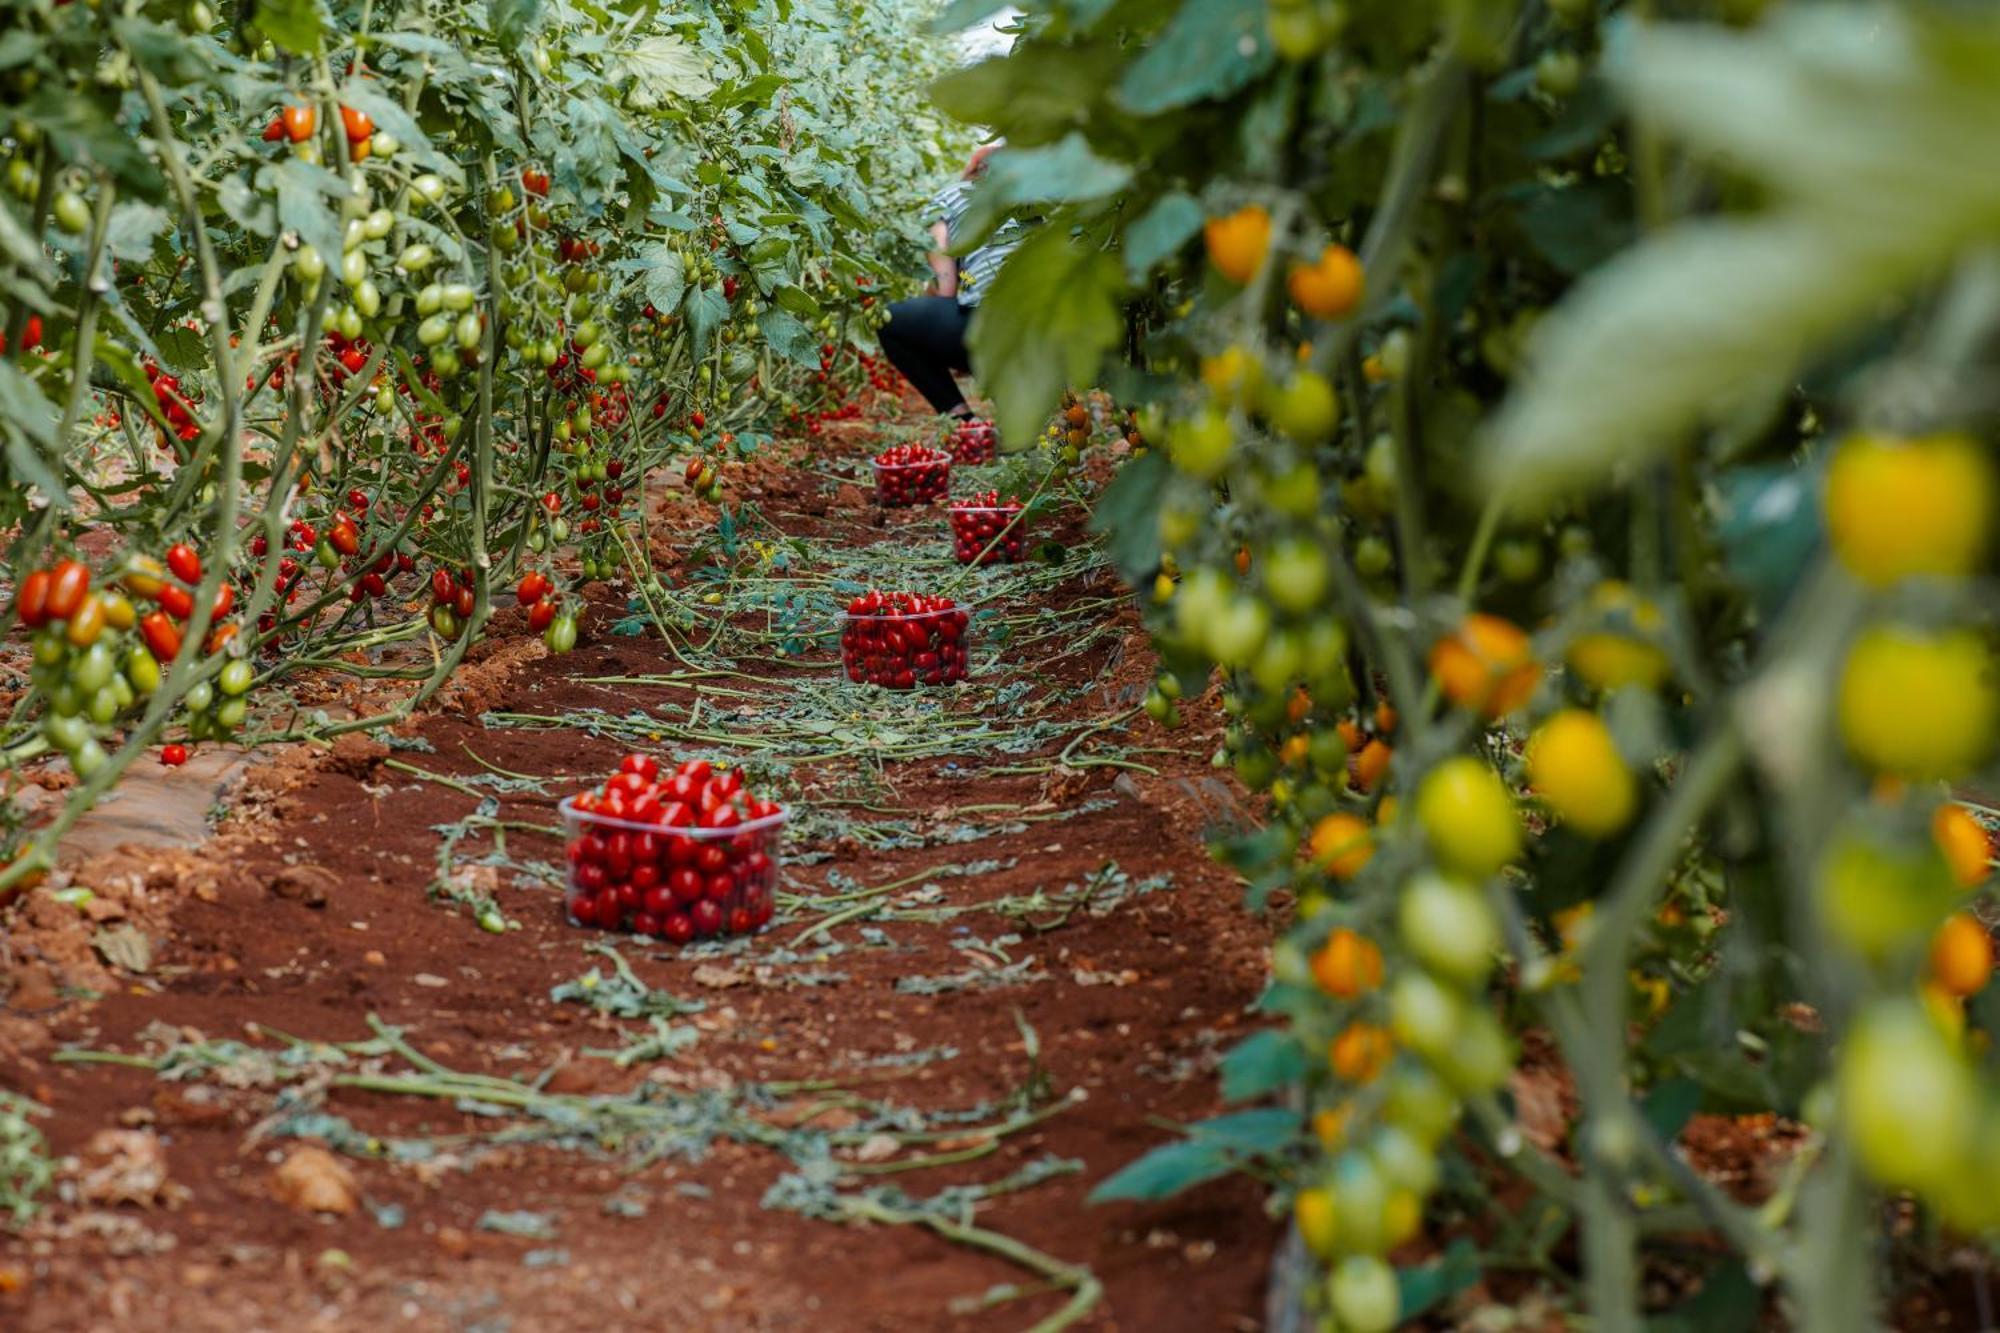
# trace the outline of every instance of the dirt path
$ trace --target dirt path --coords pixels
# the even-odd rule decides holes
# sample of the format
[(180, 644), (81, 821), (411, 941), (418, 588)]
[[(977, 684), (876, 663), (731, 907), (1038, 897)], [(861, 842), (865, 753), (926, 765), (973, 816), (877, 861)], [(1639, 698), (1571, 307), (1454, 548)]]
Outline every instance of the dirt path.
[[(858, 486), (872, 441), (858, 433), (746, 467), (729, 484), (768, 520), (746, 528), (733, 581), (688, 552), (705, 516), (663, 495), (653, 556), (684, 588), (661, 613), (697, 628), (694, 640), (612, 632), (643, 608), (599, 587), (587, 644), (560, 660), (500, 644), (453, 701), (388, 739), (289, 756), (255, 772), (195, 864), (134, 878), (159, 924), (148, 967), (87, 1004), (40, 986), (33, 1025), (9, 1013), (0, 1083), (43, 1101), (51, 1150), (78, 1159), (30, 1235), (0, 1244), (0, 1325), (16, 1330), (260, 1328), (870, 1330), (1023, 1329), (1104, 1287), (1081, 1328), (1255, 1329), (1274, 1229), (1248, 1181), (1224, 1181), (1162, 1206), (1086, 1206), (1089, 1188), (1182, 1122), (1217, 1110), (1213, 1062), (1252, 1024), (1267, 935), (1199, 845), (1201, 830), (1237, 800), (1207, 766), (1221, 723), (1198, 705), (1171, 736), (1131, 715), (1151, 671), (1137, 623), (1083, 543), (1078, 509), (1058, 513), (1044, 533), (1072, 546), (1060, 565), (975, 573), (961, 591), (984, 610), (974, 684), (941, 696), (885, 696), (845, 684), (824, 647), (798, 651), (849, 581), (953, 578), (938, 511), (875, 512)], [(634, 747), (736, 759), (798, 806), (778, 921), (756, 941), (676, 951), (576, 930), (559, 919), (554, 806)], [(331, 1192), (332, 1213), (282, 1203), (284, 1183)], [(474, 905), (491, 901), (515, 928), (480, 930)]]

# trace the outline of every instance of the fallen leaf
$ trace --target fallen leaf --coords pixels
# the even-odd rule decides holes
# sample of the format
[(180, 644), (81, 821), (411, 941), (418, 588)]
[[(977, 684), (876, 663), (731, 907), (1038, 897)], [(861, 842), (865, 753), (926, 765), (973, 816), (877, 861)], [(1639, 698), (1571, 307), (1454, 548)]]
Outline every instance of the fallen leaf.
[(152, 945), (145, 933), (136, 927), (128, 924), (100, 930), (93, 936), (92, 945), (107, 963), (134, 973), (144, 973), (149, 969), (152, 959)]
[(734, 967), (704, 963), (696, 966), (692, 979), (698, 984), (708, 988), (726, 989), (749, 984), (749, 977)]

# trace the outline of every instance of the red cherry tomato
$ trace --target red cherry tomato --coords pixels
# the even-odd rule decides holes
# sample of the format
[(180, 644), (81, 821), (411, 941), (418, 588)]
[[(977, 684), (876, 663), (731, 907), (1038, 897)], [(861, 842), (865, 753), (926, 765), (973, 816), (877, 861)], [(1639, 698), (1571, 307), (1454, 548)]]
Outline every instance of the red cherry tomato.
[(177, 584), (168, 583), (161, 586), (157, 596), (159, 607), (175, 619), (184, 621), (190, 618), (193, 612), (193, 602), (192, 593), (187, 589)]
[(189, 585), (199, 584), (202, 574), (201, 560), (195, 550), (189, 544), (182, 543), (171, 546), (166, 555), (166, 563), (172, 575)]
[(281, 120), (286, 137), (293, 143), (299, 143), (311, 138), (317, 127), (317, 111), (311, 104), (287, 106), (281, 113)]
[(168, 767), (177, 767), (186, 763), (189, 753), (186, 745), (179, 743), (170, 743), (162, 747), (159, 756), (161, 764)]
[(163, 665), (171, 662), (179, 653), (182, 637), (179, 629), (165, 611), (156, 610), (141, 618), (138, 626), (142, 640), (153, 657)]
[(48, 619), (66, 620), (77, 612), (89, 590), (90, 577), (88, 568), (77, 560), (62, 560), (51, 568), (44, 610)]
[(350, 143), (358, 143), (370, 138), (374, 129), (372, 118), (365, 113), (350, 107), (342, 106), (341, 113), (345, 135)]
[(22, 624), (29, 628), (38, 628), (48, 620), (47, 601), (52, 576), (48, 570), (36, 570), (24, 577), (16, 591), (15, 611)]

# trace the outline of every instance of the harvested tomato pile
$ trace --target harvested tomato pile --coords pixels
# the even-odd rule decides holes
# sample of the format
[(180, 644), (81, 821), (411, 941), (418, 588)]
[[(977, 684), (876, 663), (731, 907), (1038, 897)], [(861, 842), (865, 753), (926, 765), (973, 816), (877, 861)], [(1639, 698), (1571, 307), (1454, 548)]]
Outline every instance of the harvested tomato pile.
[(957, 683), (968, 678), (969, 614), (951, 599), (911, 593), (871, 591), (853, 599), (848, 605), (841, 635), (842, 664), (850, 680), (897, 689)]
[(878, 504), (886, 508), (924, 505), (943, 500), (949, 491), (951, 455), (921, 444), (896, 445), (877, 455), (874, 460)]
[(948, 511), (953, 537), (955, 558), (962, 564), (1018, 563), (1025, 551), (1024, 525), (1020, 518), (1024, 508), (1018, 500), (1001, 500), (997, 491), (990, 491), (953, 501)]
[(565, 850), (570, 872), (564, 902), (573, 923), (685, 943), (697, 938), (751, 933), (771, 920), (776, 877), (775, 849), (786, 817), (779, 805), (747, 793), (740, 769), (715, 770), (704, 760), (688, 760), (665, 778), (653, 757), (633, 754), (602, 787), (565, 802), (562, 812), (570, 836)]

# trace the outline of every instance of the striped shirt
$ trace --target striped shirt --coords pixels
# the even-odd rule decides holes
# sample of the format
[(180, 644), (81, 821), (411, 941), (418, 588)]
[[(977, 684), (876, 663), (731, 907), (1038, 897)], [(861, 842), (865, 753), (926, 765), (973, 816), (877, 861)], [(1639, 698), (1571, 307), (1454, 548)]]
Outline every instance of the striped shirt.
[[(1026, 239), (1026, 229), (1010, 218), (983, 244), (961, 259), (958, 265), (959, 282), (958, 299), (962, 306), (976, 306), (1006, 259)], [(948, 235), (955, 233), (976, 185), (976, 181), (960, 180), (950, 184), (933, 197), (925, 218), (926, 225), (941, 221), (946, 225)]]

